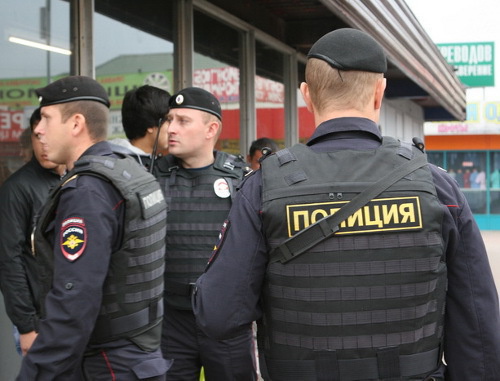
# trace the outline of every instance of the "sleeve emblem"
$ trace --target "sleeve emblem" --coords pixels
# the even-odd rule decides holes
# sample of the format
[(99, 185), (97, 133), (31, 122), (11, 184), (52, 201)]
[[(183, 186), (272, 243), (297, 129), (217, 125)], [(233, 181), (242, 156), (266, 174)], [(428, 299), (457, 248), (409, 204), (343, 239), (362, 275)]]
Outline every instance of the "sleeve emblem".
[(73, 218), (69, 218), (63, 221), (61, 226), (60, 243), (61, 251), (65, 258), (71, 262), (73, 262), (83, 254), (86, 246), (86, 241), (87, 235), (85, 223), (82, 218), (74, 217)]

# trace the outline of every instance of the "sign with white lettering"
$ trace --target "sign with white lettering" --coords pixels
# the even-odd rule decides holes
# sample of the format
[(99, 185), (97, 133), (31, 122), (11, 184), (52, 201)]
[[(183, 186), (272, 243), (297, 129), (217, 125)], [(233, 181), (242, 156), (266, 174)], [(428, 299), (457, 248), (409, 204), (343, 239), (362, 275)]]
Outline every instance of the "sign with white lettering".
[(436, 44), (447, 62), (455, 68), (457, 75), (464, 85), (471, 87), (483, 87), (495, 85), (494, 76), (494, 42), (479, 42), (475, 43), (456, 43)]

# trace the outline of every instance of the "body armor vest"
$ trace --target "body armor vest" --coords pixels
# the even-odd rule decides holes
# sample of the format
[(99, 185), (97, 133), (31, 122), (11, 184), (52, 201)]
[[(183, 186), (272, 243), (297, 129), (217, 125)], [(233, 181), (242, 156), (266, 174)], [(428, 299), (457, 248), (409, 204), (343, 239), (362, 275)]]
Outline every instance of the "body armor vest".
[(46, 238), (44, 233), (48, 225), (52, 220), (65, 184), (82, 175), (96, 176), (112, 183), (125, 200), (124, 238), (120, 249), (112, 253), (108, 274), (104, 284), (102, 306), (89, 344), (99, 344), (127, 337), (145, 350), (156, 349), (159, 345), (161, 322), (163, 314), (162, 296), (164, 288), (163, 282), (166, 224), (166, 207), (163, 195), (156, 180), (130, 157), (116, 158), (97, 156), (86, 156), (75, 163), (75, 168), (66, 176), (67, 180), (52, 192), (42, 212), (39, 224), (35, 232), (35, 246), (40, 266), (43, 300), (51, 288), (53, 273), (53, 243)]
[(231, 200), (243, 176), (246, 163), (237, 157), (223, 152), (216, 151), (214, 164), (205, 168), (186, 170), (179, 165), (175, 157), (168, 155), (157, 161), (156, 176), (164, 193), (168, 206), (166, 267), (165, 276), (165, 294), (166, 302), (171, 306), (178, 309), (192, 310), (190, 297), (192, 288), (196, 280), (204, 271), (223, 223), (227, 217), (231, 204)]
[[(428, 166), (424, 166), (396, 182), (341, 223), (338, 232), (286, 263), (271, 259), (268, 266), (263, 292), (264, 319), (258, 324), (259, 346), (264, 355), (262, 367), (272, 380), (355, 380), (382, 379), (421, 380), (439, 365), (442, 338), (446, 284), (446, 269), (441, 231), (442, 211)], [(262, 162), (263, 225), (269, 245), (274, 248), (308, 226), (335, 212), (355, 196), (416, 155), (424, 155), (418, 149), (385, 136), (379, 149), (366, 151), (342, 150), (320, 154), (300, 144), (271, 156)]]

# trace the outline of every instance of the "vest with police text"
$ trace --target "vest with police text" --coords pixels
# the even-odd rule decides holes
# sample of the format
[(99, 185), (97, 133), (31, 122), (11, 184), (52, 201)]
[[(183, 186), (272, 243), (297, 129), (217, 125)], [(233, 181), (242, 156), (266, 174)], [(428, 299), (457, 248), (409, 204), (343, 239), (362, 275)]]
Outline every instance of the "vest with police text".
[(219, 151), (214, 151), (215, 159), (214, 164), (207, 167), (198, 169), (183, 169), (173, 155), (167, 155), (156, 162), (155, 174), (164, 193), (168, 206), (166, 267), (165, 274), (165, 301), (174, 308), (185, 310), (191, 310), (191, 291), (195, 281), (204, 271), (217, 239), (222, 225), (227, 217), (236, 189), (244, 175), (246, 163), (238, 157)]
[(35, 247), (40, 267), (43, 297), (50, 291), (53, 274), (53, 243), (44, 236), (44, 231), (53, 218), (64, 185), (82, 175), (90, 175), (99, 177), (113, 184), (125, 200), (124, 238), (120, 249), (112, 253), (108, 274), (104, 284), (102, 306), (89, 344), (99, 344), (123, 338), (128, 338), (144, 349), (151, 350), (158, 348), (159, 344), (163, 305), (162, 299), (164, 287), (163, 281), (166, 225), (166, 204), (160, 188), (154, 177), (137, 164), (131, 157), (118, 158), (98, 156), (84, 156), (75, 166), (58, 188), (54, 189), (42, 212), (35, 234)]
[[(263, 352), (262, 367), (272, 380), (334, 380), (391, 379), (416, 380), (438, 368), (443, 329), (445, 295), (447, 278), (441, 229), (442, 211), (429, 168), (425, 165), (397, 181), (342, 222), (337, 232), (288, 262), (273, 258), (269, 262), (263, 292), (264, 317), (259, 324), (259, 349)], [(310, 225), (337, 211), (354, 197), (403, 164), (423, 153), (415, 147), (385, 136), (379, 149), (363, 151), (348, 150), (320, 153), (300, 144), (272, 155), (262, 162), (263, 200), (263, 223), (266, 237), (272, 249)], [(332, 378), (321, 378), (328, 373)]]

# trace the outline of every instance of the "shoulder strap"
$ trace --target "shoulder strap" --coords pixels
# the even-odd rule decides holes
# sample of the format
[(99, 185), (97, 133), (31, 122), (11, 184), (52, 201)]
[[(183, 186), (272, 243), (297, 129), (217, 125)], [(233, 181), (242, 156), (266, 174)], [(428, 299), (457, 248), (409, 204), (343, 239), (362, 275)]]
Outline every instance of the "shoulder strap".
[(337, 212), (322, 219), (304, 229), (285, 241), (274, 249), (270, 254), (270, 262), (278, 262), (285, 263), (302, 254), (314, 246), (332, 235), (339, 230), (339, 225), (351, 215), (371, 200), (402, 178), (427, 164), (427, 159), (425, 155), (420, 155), (415, 158), (403, 164), (355, 197), (348, 203), (341, 207)]

